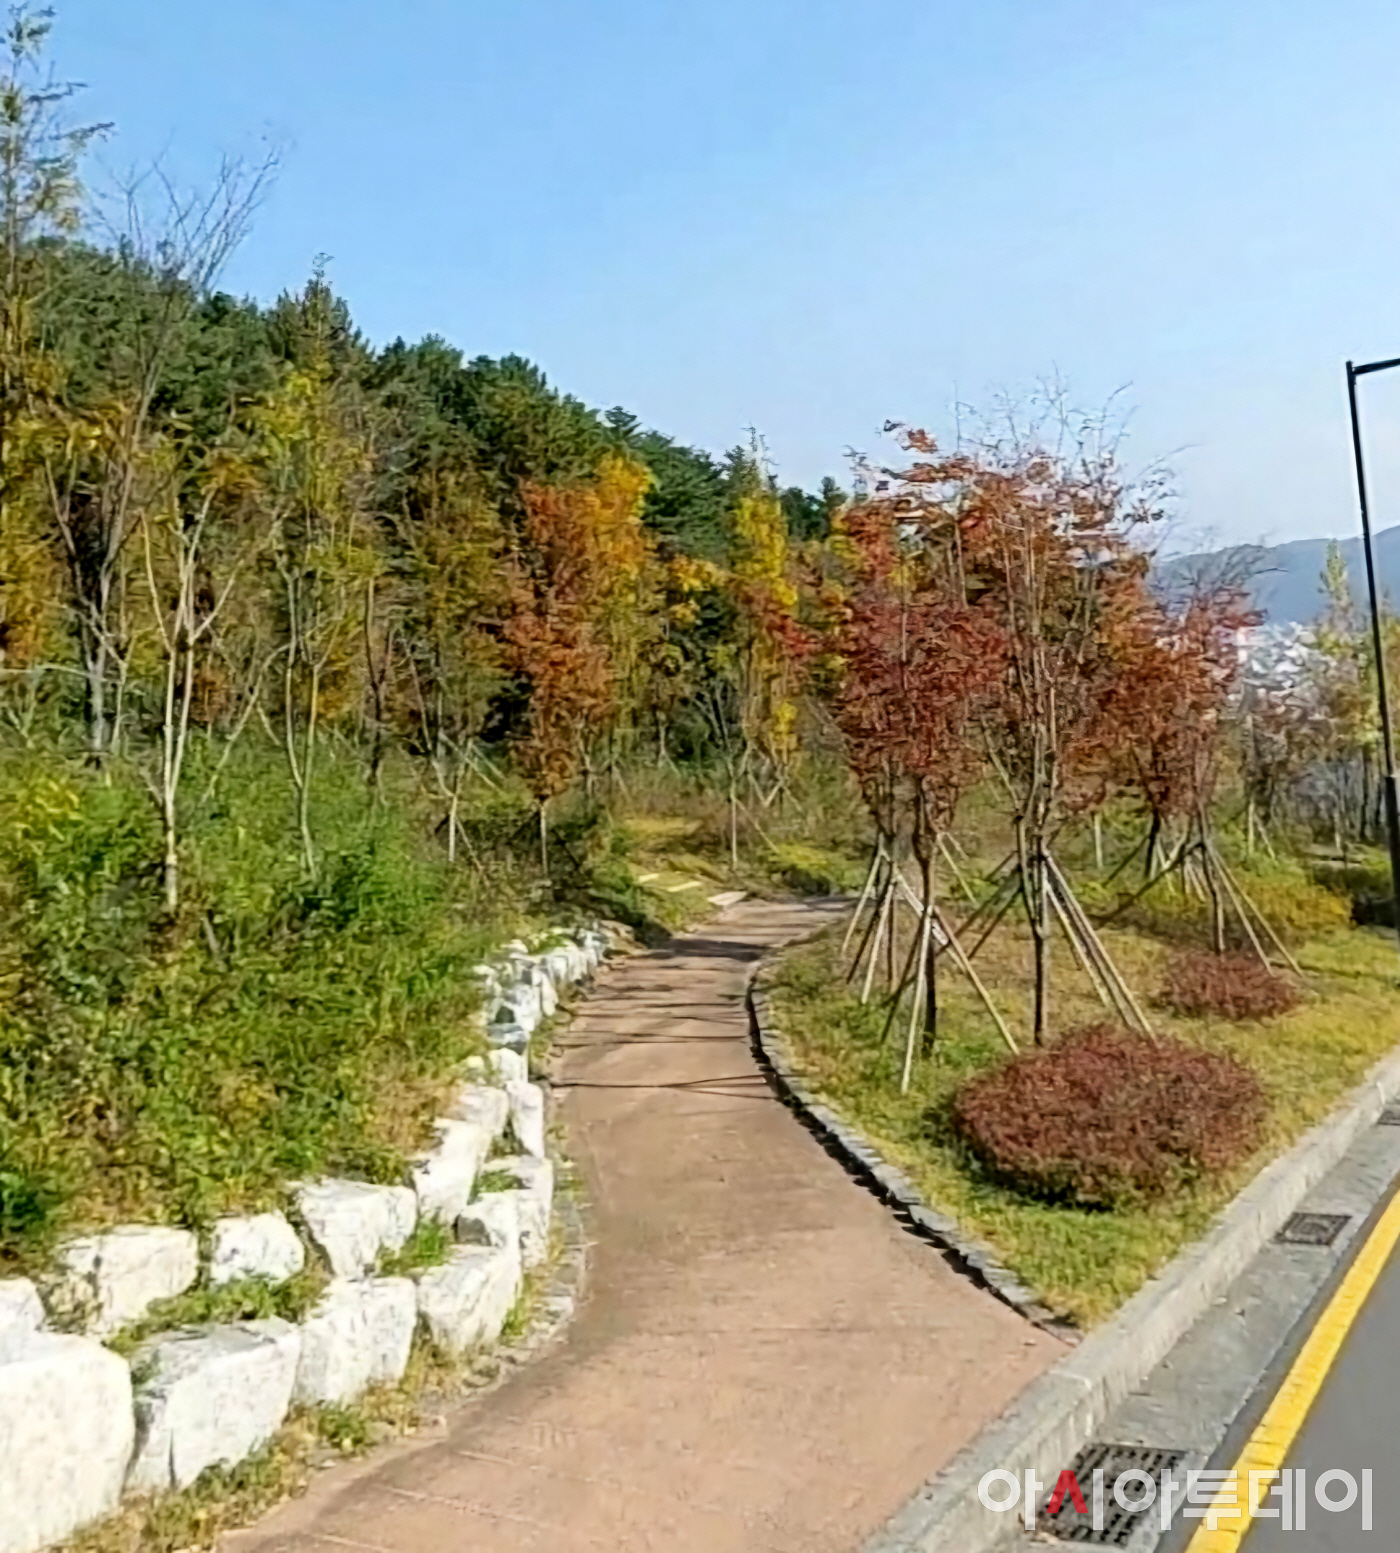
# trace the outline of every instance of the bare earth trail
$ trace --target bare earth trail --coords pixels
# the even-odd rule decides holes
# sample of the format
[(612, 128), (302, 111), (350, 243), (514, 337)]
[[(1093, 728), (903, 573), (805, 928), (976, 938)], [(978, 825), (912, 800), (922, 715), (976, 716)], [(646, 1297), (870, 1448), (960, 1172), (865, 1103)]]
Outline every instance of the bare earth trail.
[(562, 1347), (453, 1417), (440, 1437), (404, 1444), (357, 1471), (327, 1473), (308, 1495), (226, 1543), (230, 1553), (311, 1553), (336, 1548), (391, 1553), (642, 1553), (849, 1553), (1063, 1349), (958, 1275), (849, 1178), (772, 1094), (751, 1052), (744, 993), (747, 971), (767, 947), (807, 934), (830, 913), (826, 906), (749, 902), (665, 948), (611, 966), (563, 1040), (559, 1076), (569, 1148), (587, 1182), (593, 1255), (588, 1296)]

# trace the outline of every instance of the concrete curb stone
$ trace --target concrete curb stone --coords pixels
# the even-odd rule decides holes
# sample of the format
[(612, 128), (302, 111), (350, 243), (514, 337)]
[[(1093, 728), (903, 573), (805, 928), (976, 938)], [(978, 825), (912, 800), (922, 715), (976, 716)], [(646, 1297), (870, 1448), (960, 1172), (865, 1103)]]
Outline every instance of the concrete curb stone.
[(893, 1204), (919, 1233), (947, 1252), (979, 1283), (1030, 1321), (1069, 1342), (1078, 1341), (1079, 1333), (1065, 1325), (1001, 1264), (990, 1246), (963, 1230), (953, 1219), (929, 1205), (906, 1174), (887, 1162), (859, 1130), (849, 1124), (809, 1091), (794, 1063), (788, 1043), (774, 1019), (765, 985), (770, 963), (765, 958), (750, 975), (748, 997), (756, 1053), (783, 1098), (819, 1136), (826, 1147), (855, 1175), (887, 1202)]

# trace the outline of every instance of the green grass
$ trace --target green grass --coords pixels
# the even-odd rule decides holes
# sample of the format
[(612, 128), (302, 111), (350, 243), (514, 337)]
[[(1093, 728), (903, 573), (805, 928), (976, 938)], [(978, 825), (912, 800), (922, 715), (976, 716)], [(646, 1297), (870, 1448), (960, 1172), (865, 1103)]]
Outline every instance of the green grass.
[(59, 1233), (130, 1219), (203, 1225), (220, 1213), (277, 1207), (287, 1181), (324, 1172), (381, 1181), (401, 1180), (405, 1159), (424, 1143), (446, 1087), (481, 1042), (470, 1021), (474, 994), (464, 970), (502, 940), (541, 921), (508, 851), (480, 869), (450, 868), (421, 825), (409, 772), (390, 777), (383, 801), (374, 802), (354, 768), (325, 758), (316, 821), (322, 867), (310, 880), (289, 839), (290, 795), (275, 752), (249, 745), (228, 772), (213, 806), (191, 818), (185, 904), (173, 922), (160, 909), (153, 808), (134, 782), (49, 763), (0, 762), (0, 907), (8, 927), (0, 945), (0, 1270), (38, 1267)]
[[(1001, 1258), (1046, 1304), (1085, 1327), (1105, 1318), (1207, 1226), (1214, 1215), (1260, 1167), (1320, 1119), (1400, 1037), (1400, 1003), (1393, 941), (1369, 930), (1338, 930), (1297, 951), (1310, 985), (1304, 1004), (1290, 1014), (1262, 1025), (1178, 1019), (1151, 1004), (1171, 950), (1146, 933), (1122, 929), (1104, 933), (1111, 954), (1149, 1012), (1155, 1028), (1246, 1061), (1259, 1072), (1271, 1106), (1265, 1141), (1257, 1156), (1235, 1173), (1154, 1207), (1105, 1211), (1069, 1208), (1028, 1198), (991, 1181), (955, 1139), (948, 1121), (949, 1098), (965, 1078), (1009, 1056), (973, 992), (950, 970), (940, 976), (940, 1042), (934, 1058), (917, 1061), (910, 1093), (899, 1094), (903, 1029), (882, 1041), (886, 1009), (877, 999), (862, 1007), (846, 986), (837, 961), (842, 930), (834, 930), (780, 959), (771, 984), (778, 1018), (814, 1088), (914, 1179), (929, 1199), (993, 1246)], [(1014, 1032), (1025, 1032), (1029, 1022), (1029, 945), (1023, 930), (995, 934), (977, 964)], [(1054, 1028), (1062, 1029), (1107, 1017), (1087, 982), (1060, 943)]]
[(407, 1276), (415, 1272), (442, 1265), (448, 1260), (454, 1246), (451, 1228), (440, 1219), (420, 1218), (408, 1240), (396, 1251), (381, 1253), (377, 1270), (379, 1276)]
[(128, 1358), (144, 1341), (156, 1335), (183, 1328), (213, 1324), (225, 1324), (278, 1317), (295, 1324), (304, 1320), (316, 1303), (330, 1280), (320, 1269), (310, 1269), (277, 1285), (263, 1278), (239, 1279), (217, 1287), (202, 1287), (153, 1304), (139, 1322), (125, 1328), (107, 1340), (107, 1345)]

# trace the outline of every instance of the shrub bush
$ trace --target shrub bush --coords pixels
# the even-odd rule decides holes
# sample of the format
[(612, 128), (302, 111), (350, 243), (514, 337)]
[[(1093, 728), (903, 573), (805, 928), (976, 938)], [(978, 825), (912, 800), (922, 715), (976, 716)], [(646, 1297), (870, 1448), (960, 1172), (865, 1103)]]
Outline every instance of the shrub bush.
[[(1285, 943), (1300, 944), (1352, 925), (1352, 904), (1345, 895), (1308, 877), (1301, 869), (1284, 864), (1275, 868), (1237, 869), (1234, 874), (1256, 908)], [(1213, 912), (1210, 899), (1195, 894), (1183, 895), (1177, 878), (1159, 884), (1123, 913), (1122, 921), (1163, 938), (1183, 942), (1209, 942)], [(1136, 887), (1136, 883), (1108, 892), (1093, 886), (1080, 889), (1082, 901), (1090, 911), (1111, 912), (1122, 897)], [(1250, 947), (1232, 908), (1226, 907), (1226, 936), (1236, 951)]]
[(1240, 882), (1253, 903), (1278, 934), (1287, 942), (1300, 943), (1350, 926), (1352, 922), (1351, 902), (1346, 896), (1312, 880), (1301, 872), (1281, 868), (1277, 871), (1239, 874)]
[(410, 773), (388, 772), (390, 803), (370, 805), (362, 775), (328, 753), (319, 768), (317, 830), (325, 865), (312, 883), (286, 834), (291, 803), (278, 753), (247, 739), (215, 801), (192, 817), (185, 899), (178, 917), (168, 920), (161, 906), (153, 805), (134, 782), (73, 767), (51, 773), (0, 754), (0, 1058), (0, 1274), (38, 1267), (57, 1233), (124, 1217), (198, 1223), (235, 1208), (274, 1206), (286, 1180), (323, 1172), (397, 1181), (407, 1156), (426, 1138), (444, 1086), (481, 1039), (469, 1019), (475, 996), (461, 970), (523, 922), (499, 870), (486, 882), (447, 866), (438, 848), (419, 839)]
[(1197, 952), (1178, 955), (1171, 963), (1159, 1001), (1174, 1012), (1191, 1017), (1217, 1017), (1232, 1020), (1266, 1019), (1286, 1013), (1296, 1006), (1300, 998), (1296, 986), (1265, 968), (1257, 958), (1248, 956), (1221, 956)]
[(1069, 1033), (1056, 1047), (1025, 1054), (966, 1083), (953, 1098), (953, 1121), (958, 1134), (996, 1178), (1030, 1195), (1110, 1208), (1161, 1197), (1242, 1161), (1257, 1147), (1267, 1107), (1256, 1074), (1234, 1059), (1171, 1040), (1154, 1042), (1109, 1025), (1094, 1025)]

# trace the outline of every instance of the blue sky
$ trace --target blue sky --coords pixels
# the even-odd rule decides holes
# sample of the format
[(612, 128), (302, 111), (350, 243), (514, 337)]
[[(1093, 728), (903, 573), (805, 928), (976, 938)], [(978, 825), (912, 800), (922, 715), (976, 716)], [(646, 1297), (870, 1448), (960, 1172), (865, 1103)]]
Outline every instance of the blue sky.
[[(502, 0), (230, 0), (60, 0), (54, 54), (63, 73), (88, 81), (84, 113), (118, 124), (103, 159), (117, 168), (161, 152), (185, 181), (207, 178), (221, 151), (256, 152), (263, 134), (287, 145), (284, 170), (226, 282), (266, 299), (302, 280), (319, 251), (371, 339), (439, 332), (470, 354), (521, 352), (590, 403), (623, 404), (682, 440), (720, 450), (760, 427), (784, 479), (814, 484), (853, 445), (877, 452), (886, 418), (947, 428), (955, 396), (979, 405), (1057, 372), (1084, 406), (1126, 388), (1132, 462), (1166, 457), (1179, 472), (1180, 542), (1347, 533), (1355, 526), (1342, 375), (1344, 358), (1400, 355), (1400, 9), (1392, 0)], [(1366, 384), (1378, 523), (1400, 522), (1400, 381)]]

